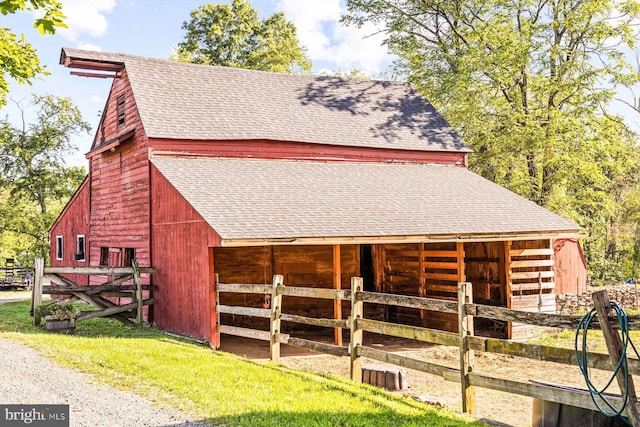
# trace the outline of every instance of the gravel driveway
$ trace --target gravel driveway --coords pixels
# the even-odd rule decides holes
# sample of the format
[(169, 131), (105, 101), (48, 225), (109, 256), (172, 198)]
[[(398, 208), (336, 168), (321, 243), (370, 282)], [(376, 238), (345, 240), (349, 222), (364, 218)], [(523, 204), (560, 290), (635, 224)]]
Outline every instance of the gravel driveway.
[(209, 426), (204, 422), (190, 421), (188, 415), (181, 412), (158, 408), (153, 402), (134, 393), (121, 391), (109, 386), (94, 384), (90, 376), (61, 366), (43, 357), (36, 351), (17, 342), (4, 338), (0, 338), (0, 404), (70, 404), (70, 426), (105, 427), (134, 426)]

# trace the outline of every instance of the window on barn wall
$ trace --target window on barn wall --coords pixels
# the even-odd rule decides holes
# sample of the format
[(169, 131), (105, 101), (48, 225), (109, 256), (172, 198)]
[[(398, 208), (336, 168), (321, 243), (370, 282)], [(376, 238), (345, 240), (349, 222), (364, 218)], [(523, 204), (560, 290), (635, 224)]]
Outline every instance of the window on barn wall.
[(100, 258), (100, 266), (119, 267), (131, 267), (131, 262), (135, 257), (135, 248), (123, 248), (105, 247), (101, 247)]
[(63, 236), (56, 236), (56, 260), (63, 260)]
[(99, 265), (102, 266), (108, 266), (109, 260), (109, 248), (107, 247), (101, 247), (100, 250), (100, 261)]
[(85, 236), (83, 235), (78, 235), (77, 238), (76, 252), (74, 255), (74, 259), (77, 261), (85, 261)]
[(119, 127), (125, 125), (126, 121), (125, 112), (125, 95), (121, 95), (117, 97), (117, 109), (116, 107), (117, 115), (117, 126)]
[(123, 266), (127, 267), (131, 266), (131, 261), (136, 258), (135, 257), (135, 248), (124, 248), (124, 254), (122, 267)]

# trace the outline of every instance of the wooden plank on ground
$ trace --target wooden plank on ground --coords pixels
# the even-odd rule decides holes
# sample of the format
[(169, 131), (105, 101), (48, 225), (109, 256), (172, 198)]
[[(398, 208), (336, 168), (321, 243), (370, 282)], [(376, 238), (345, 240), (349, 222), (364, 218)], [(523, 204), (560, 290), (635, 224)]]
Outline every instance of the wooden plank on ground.
[(392, 364), (438, 376), (444, 376), (444, 372), (446, 371), (450, 373), (459, 375), (459, 370), (441, 365), (392, 353), (369, 347), (360, 346), (358, 349), (358, 355), (362, 357), (373, 359), (378, 361)]
[(457, 347), (459, 343), (459, 334), (432, 329), (385, 322), (367, 319), (359, 319), (356, 323), (358, 329), (376, 333), (426, 342)]
[(240, 306), (217, 305), (217, 311), (222, 314), (231, 314), (248, 316), (264, 318), (271, 318), (271, 310), (269, 309)]

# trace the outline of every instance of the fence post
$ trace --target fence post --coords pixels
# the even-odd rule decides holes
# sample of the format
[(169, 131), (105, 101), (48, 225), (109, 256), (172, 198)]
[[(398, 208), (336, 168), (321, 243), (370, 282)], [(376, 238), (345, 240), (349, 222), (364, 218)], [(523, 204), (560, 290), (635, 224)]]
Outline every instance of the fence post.
[(42, 292), (44, 269), (44, 258), (36, 258), (34, 266), (35, 271), (34, 274), (34, 281), (32, 291), (32, 301), (33, 319), (33, 323), (35, 326), (39, 326), (41, 321), (40, 317), (37, 313), (37, 309), (42, 303)]
[(270, 334), (270, 357), (272, 362), (279, 364), (280, 352), (280, 343), (278, 340), (278, 335), (280, 332), (281, 323), (280, 316), (281, 318), (282, 295), (278, 290), (278, 287), (283, 286), (283, 275), (273, 275), (273, 284), (271, 298), (271, 311)]
[(133, 271), (133, 280), (136, 287), (136, 300), (137, 304), (136, 321), (138, 325), (143, 325), (143, 301), (141, 280), (140, 276), (138, 260), (136, 259), (131, 260)]
[(357, 328), (358, 324), (357, 320), (363, 318), (363, 302), (357, 300), (357, 292), (362, 292), (363, 288), (363, 279), (359, 277), (352, 277), (351, 282), (351, 304), (350, 327), (350, 342), (349, 346), (350, 358), (350, 375), (352, 380), (358, 382), (362, 382), (362, 371), (361, 358), (358, 354), (358, 347), (362, 346), (363, 336), (363, 331)]
[(474, 351), (468, 348), (467, 336), (473, 336), (474, 332), (473, 317), (466, 314), (465, 305), (473, 303), (472, 284), (468, 282), (460, 282), (458, 285), (458, 315), (459, 323), (458, 323), (460, 342), (459, 347), (462, 402), (462, 411), (467, 413), (474, 414), (476, 410), (475, 391), (474, 386), (470, 385), (468, 375), (473, 369)]
[[(616, 366), (621, 358), (626, 356), (623, 351), (621, 339), (617, 331), (615, 331), (609, 321), (608, 316), (612, 311), (610, 305), (610, 300), (606, 290), (594, 292), (592, 295), (593, 302), (597, 312), (599, 321), (611, 360), (612, 364)], [(623, 396), (626, 382), (628, 393), (628, 399), (626, 411), (627, 416), (634, 427), (640, 426), (640, 419), (635, 388), (632, 376), (625, 370), (623, 364), (616, 377)]]

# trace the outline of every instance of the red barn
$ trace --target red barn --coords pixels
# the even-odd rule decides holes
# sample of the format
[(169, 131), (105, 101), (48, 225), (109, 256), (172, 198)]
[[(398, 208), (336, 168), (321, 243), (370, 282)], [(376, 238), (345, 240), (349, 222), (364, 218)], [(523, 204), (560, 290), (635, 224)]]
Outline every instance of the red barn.
[(587, 271), (586, 262), (579, 242), (574, 239), (555, 239), (554, 244), (555, 272), (555, 281), (556, 287), (555, 292), (558, 294), (562, 293), (579, 294), (587, 291)]
[[(61, 64), (81, 71), (73, 74), (114, 78), (90, 153), (89, 176), (51, 230), (53, 265), (126, 265), (135, 256), (142, 266), (154, 266), (155, 304), (149, 319), (162, 329), (215, 342), (214, 273), (226, 283), (271, 283), (273, 274), (283, 274), (287, 285), (348, 288), (351, 276), (362, 276), (368, 290), (455, 299), (457, 281), (473, 281), (475, 301), (510, 307), (546, 311), (555, 311), (553, 239), (576, 237), (580, 227), (467, 170), (465, 163), (470, 150), (429, 102), (411, 85), (397, 82), (348, 80), (335, 77), (287, 75), (240, 69), (189, 64), (127, 55), (62, 49)], [(456, 328), (455, 316), (426, 316), (417, 310), (397, 308), (383, 312), (385, 318), (447, 329)], [(331, 318), (333, 305), (298, 302), (295, 310)], [(511, 337), (527, 332), (515, 326), (504, 333)], [(239, 303), (258, 306), (264, 301), (247, 298)]]

